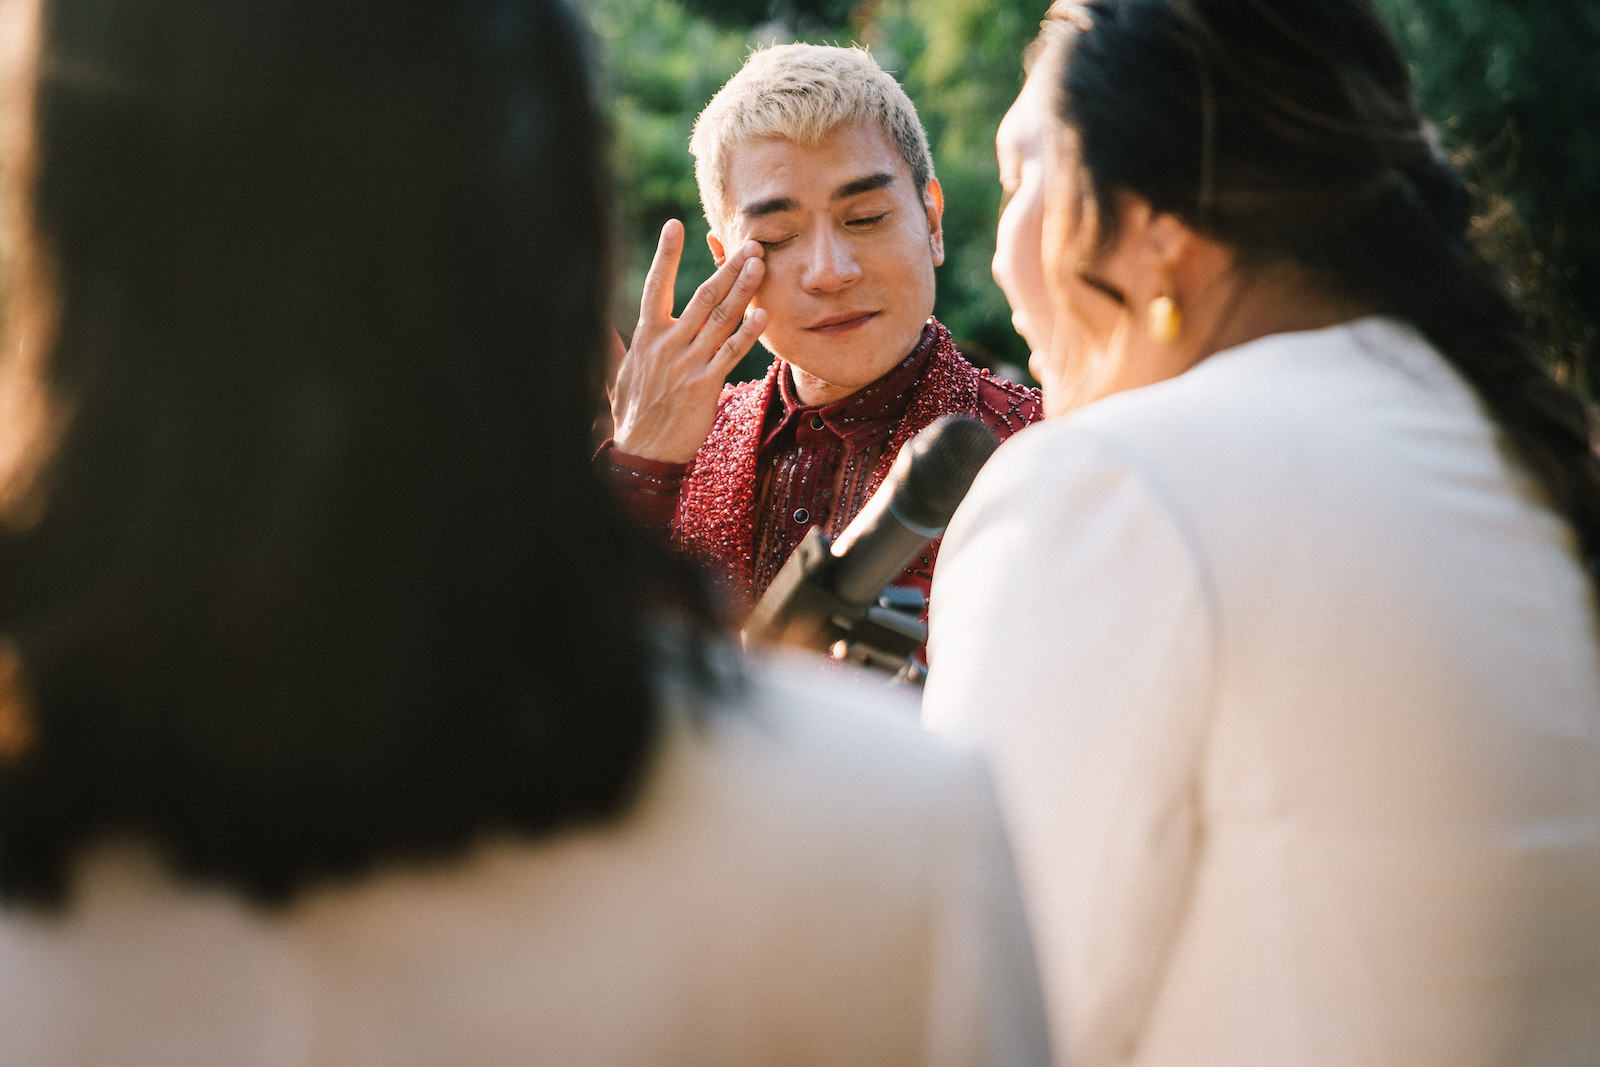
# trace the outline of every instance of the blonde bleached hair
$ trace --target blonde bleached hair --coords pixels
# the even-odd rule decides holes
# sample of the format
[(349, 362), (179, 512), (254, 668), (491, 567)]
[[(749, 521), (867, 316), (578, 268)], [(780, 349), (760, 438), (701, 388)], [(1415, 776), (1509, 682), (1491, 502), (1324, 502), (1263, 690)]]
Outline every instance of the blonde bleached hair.
[(919, 196), (935, 175), (926, 135), (909, 96), (894, 78), (883, 70), (864, 47), (790, 44), (755, 50), (741, 69), (718, 91), (696, 119), (690, 143), (703, 210), (712, 233), (722, 234), (734, 211), (727, 194), (728, 160), (740, 144), (760, 138), (782, 138), (804, 146), (816, 145), (837, 126), (852, 121), (870, 121), (879, 124), (908, 166)]

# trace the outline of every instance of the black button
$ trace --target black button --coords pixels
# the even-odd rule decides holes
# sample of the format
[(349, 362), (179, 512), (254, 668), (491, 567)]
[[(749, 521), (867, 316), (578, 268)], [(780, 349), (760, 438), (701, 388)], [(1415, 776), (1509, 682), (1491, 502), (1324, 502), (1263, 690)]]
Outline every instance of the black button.
[(793, 514), (794, 521), (798, 524), (804, 524), (809, 521), (810, 515), (807, 509), (802, 507), (795, 510)]
[(820, 415), (813, 415), (811, 422), (811, 429), (819, 431), (824, 429), (825, 423)]

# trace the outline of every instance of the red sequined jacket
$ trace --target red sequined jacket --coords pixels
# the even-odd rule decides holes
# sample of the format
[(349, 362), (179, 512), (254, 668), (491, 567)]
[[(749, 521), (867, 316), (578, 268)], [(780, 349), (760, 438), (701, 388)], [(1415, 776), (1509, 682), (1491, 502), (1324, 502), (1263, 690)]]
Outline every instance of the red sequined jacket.
[[(817, 407), (803, 406), (795, 396), (785, 362), (776, 359), (763, 379), (724, 387), (712, 430), (688, 465), (653, 462), (604, 446), (596, 460), (633, 515), (647, 523), (668, 527), (672, 540), (708, 565), (746, 606), (753, 605), (811, 525), (821, 524), (830, 537), (839, 534), (883, 481), (901, 447), (917, 432), (947, 413), (978, 416), (1001, 440), (1043, 416), (1039, 391), (978, 371), (957, 352), (945, 327), (931, 319), (915, 351), (881, 378), (844, 400)], [(928, 593), (938, 542), (907, 567), (902, 583)]]

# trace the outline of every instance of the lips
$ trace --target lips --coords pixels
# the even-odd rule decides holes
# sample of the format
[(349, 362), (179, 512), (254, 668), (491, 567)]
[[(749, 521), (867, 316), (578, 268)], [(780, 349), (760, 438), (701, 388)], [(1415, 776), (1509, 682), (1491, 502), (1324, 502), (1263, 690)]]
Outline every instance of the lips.
[(861, 311), (857, 310), (826, 317), (805, 328), (810, 332), (827, 335), (846, 333), (865, 325), (880, 313), (876, 311)]

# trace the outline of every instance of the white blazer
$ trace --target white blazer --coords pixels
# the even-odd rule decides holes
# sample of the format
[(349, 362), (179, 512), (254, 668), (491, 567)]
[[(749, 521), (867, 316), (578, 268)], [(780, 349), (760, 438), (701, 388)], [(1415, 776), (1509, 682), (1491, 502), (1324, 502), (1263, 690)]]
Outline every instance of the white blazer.
[(913, 723), (865, 710), (892, 701), (881, 680), (782, 666), (758, 672), (737, 706), (716, 708), (699, 725), (675, 716), (638, 808), (623, 823), (534, 844), (500, 840), (438, 869), (397, 869), (308, 895), (283, 914), (260, 914), (223, 889), (180, 886), (138, 849), (106, 848), (81, 866), (75, 907), (60, 919), (0, 910), (0, 1062), (9, 1065), (385, 1065), (1039, 1064), (1048, 1061), (1044, 1017), (1016, 884), (987, 773), (978, 757), (935, 742)]
[(990, 460), (950, 526), (934, 584), (925, 722), (987, 745), (1017, 851), (1058, 1047), (1070, 1064), (1360, 1065), (1600, 1064), (1600, 657), (1595, 605), (1569, 529), (1548, 507), (1462, 381), (1414, 331), (1392, 320), (1365, 319), (1327, 330), (1274, 336), (1213, 356), (1177, 379), (1107, 399), (1016, 435)]

